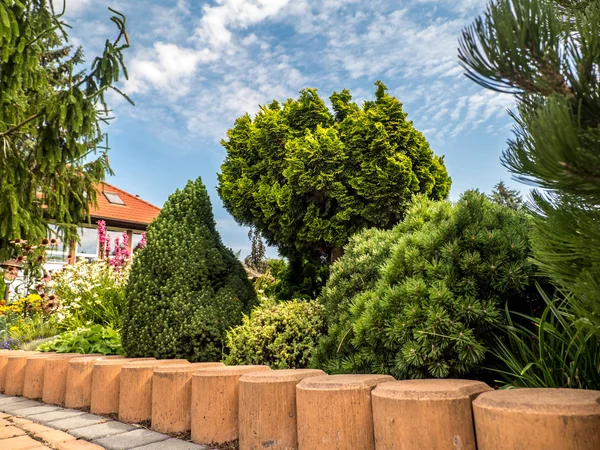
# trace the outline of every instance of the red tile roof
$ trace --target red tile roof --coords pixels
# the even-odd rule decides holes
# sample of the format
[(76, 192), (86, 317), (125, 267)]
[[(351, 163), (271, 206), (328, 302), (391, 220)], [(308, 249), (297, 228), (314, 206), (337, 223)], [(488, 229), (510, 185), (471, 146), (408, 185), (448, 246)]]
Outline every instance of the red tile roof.
[[(97, 206), (92, 208), (90, 214), (94, 219), (100, 219), (111, 220), (146, 226), (159, 214), (160, 208), (153, 205), (110, 184), (104, 182), (98, 186)], [(113, 204), (108, 201), (103, 192), (113, 193), (117, 194), (123, 201), (126, 205)]]

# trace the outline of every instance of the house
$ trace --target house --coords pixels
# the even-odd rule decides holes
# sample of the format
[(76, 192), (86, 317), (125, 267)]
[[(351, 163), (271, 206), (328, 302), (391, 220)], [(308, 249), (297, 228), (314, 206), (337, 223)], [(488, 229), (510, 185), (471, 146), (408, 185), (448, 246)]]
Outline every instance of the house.
[[(47, 269), (55, 270), (66, 264), (71, 264), (80, 259), (94, 260), (99, 257), (98, 227), (97, 222), (101, 220), (105, 221), (107, 230), (112, 242), (118, 237), (122, 240), (123, 233), (127, 233), (129, 250), (135, 248), (142, 238), (142, 234), (153, 219), (158, 216), (160, 209), (140, 198), (103, 181), (97, 188), (97, 206), (92, 208), (90, 212), (90, 224), (82, 224), (78, 233), (80, 242), (62, 243), (59, 248), (48, 251), (48, 258)], [(56, 228), (51, 225), (51, 230)]]

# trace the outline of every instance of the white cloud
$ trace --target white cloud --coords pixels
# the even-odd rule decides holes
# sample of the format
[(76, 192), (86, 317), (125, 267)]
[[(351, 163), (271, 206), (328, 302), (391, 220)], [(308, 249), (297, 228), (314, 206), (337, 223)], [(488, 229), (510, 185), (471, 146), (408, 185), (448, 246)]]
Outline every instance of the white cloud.
[(402, 102), (417, 126), (428, 131), (428, 139), (439, 142), (476, 128), (502, 114), (511, 104), (511, 100), (482, 90), (464, 78), (457, 60), (457, 39), (461, 31), (485, 4), (485, 0), (468, 0), (464, 2), (427, 0), (391, 2), (382, 0), (216, 0), (202, 7), (187, 0), (171, 0), (148, 8), (150, 26), (143, 28), (141, 39), (146, 45), (137, 47), (134, 58), (128, 61), (130, 79), (125, 85), (126, 92), (137, 95), (146, 109), (162, 115), (167, 107), (192, 135), (220, 139), (236, 118), (245, 112), (254, 113), (260, 104), (297, 95), (301, 87), (319, 87), (323, 96), (328, 96), (332, 90), (349, 88), (357, 101), (372, 97), (374, 90), (371, 83), (381, 78)]
[(237, 29), (243, 29), (250, 25), (258, 23), (266, 19), (274, 16), (291, 1), (289, 0), (217, 0), (218, 6), (203, 6), (204, 13), (200, 21), (200, 25), (195, 31), (195, 36), (199, 39), (201, 43), (206, 44), (212, 47), (220, 47), (230, 43), (232, 39), (232, 31), (228, 28)]

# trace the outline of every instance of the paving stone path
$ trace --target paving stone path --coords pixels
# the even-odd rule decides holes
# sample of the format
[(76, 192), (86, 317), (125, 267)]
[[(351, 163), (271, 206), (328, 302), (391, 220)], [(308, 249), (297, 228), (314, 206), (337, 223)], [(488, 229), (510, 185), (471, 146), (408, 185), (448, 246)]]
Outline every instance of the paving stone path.
[(35, 401), (0, 394), (0, 450), (34, 450), (43, 449), (66, 450), (127, 450), (131, 449), (148, 450), (210, 450), (209, 447), (199, 445), (163, 434), (157, 433), (139, 426), (126, 424), (82, 411), (46, 405)]

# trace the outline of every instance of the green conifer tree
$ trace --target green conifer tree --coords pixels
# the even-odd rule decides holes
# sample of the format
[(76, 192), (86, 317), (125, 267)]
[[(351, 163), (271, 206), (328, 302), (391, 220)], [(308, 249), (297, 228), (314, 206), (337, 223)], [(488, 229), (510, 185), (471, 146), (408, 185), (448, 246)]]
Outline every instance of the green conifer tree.
[(486, 88), (515, 95), (519, 109), (511, 114), (515, 121), (515, 134), (503, 156), (503, 163), (519, 180), (544, 189), (533, 193), (535, 230), (532, 240), (533, 252), (538, 266), (562, 290), (569, 296), (579, 315), (592, 323), (600, 335), (600, 19), (600, 0), (498, 0), (490, 3), (485, 13), (464, 31), (460, 42), (459, 57), (467, 72), (467, 76)]
[(53, 219), (61, 226), (83, 222), (96, 198), (96, 186), (110, 170), (106, 150), (100, 148), (104, 137), (100, 126), (110, 118), (104, 95), (109, 89), (118, 90), (115, 86), (121, 75), (127, 76), (122, 53), (129, 45), (126, 29), (125, 17), (115, 11), (111, 20), (117, 25), (118, 33), (113, 41), (107, 40), (103, 54), (94, 59), (89, 70), (82, 70), (83, 52), (81, 48), (74, 50), (67, 44), (66, 23), (61, 19), (65, 11), (55, 11), (52, 0), (0, 0), (0, 258), (7, 253), (8, 243), (17, 238), (39, 241), (46, 236), (48, 219)]
[(501, 323), (500, 309), (507, 303), (512, 309), (529, 312), (536, 306), (538, 298), (534, 283), (536, 269), (530, 261), (530, 220), (527, 214), (491, 202), (486, 196), (475, 191), (467, 191), (455, 205), (444, 201), (433, 201), (422, 197), (416, 198), (403, 221), (390, 231), (367, 230), (352, 237), (344, 256), (332, 266), (331, 275), (319, 299), (324, 304), (328, 323), (328, 335), (322, 339), (314, 364), (334, 373), (389, 373), (398, 378), (451, 377), (475, 376), (494, 341), (493, 329)]
[(329, 97), (333, 107), (332, 113), (314, 89), (303, 89), (298, 100), (288, 99), (283, 105), (276, 101), (267, 106), (263, 106), (253, 119), (247, 114), (239, 118), (222, 143), (228, 155), (220, 170), (218, 191), (226, 208), (239, 224), (256, 227), (268, 244), (277, 247), (281, 255), (288, 257), (295, 284), (304, 278), (301, 272), (307, 261), (318, 264), (336, 260), (342, 253), (342, 249), (352, 234), (369, 227), (391, 228), (403, 218), (406, 208), (414, 194), (421, 193), (435, 199), (447, 198), (451, 183), (442, 158), (434, 154), (425, 138), (408, 119), (400, 101), (388, 93), (385, 85), (378, 81), (374, 101), (365, 101), (361, 107), (354, 102), (346, 89)]
[(509, 207), (513, 209), (518, 210), (523, 206), (523, 200), (521, 196), (519, 191), (509, 188), (505, 185), (503, 181), (496, 184), (489, 198), (496, 203)]
[(171, 195), (158, 216), (148, 227), (146, 247), (136, 253), (126, 292), (127, 299), (122, 332), (123, 346), (128, 355), (164, 358), (185, 358), (191, 361), (220, 361), (226, 332), (231, 327), (241, 322), (243, 312), (248, 312), (256, 301), (256, 296), (244, 269), (231, 250), (224, 246), (216, 229), (210, 199), (200, 178)]

